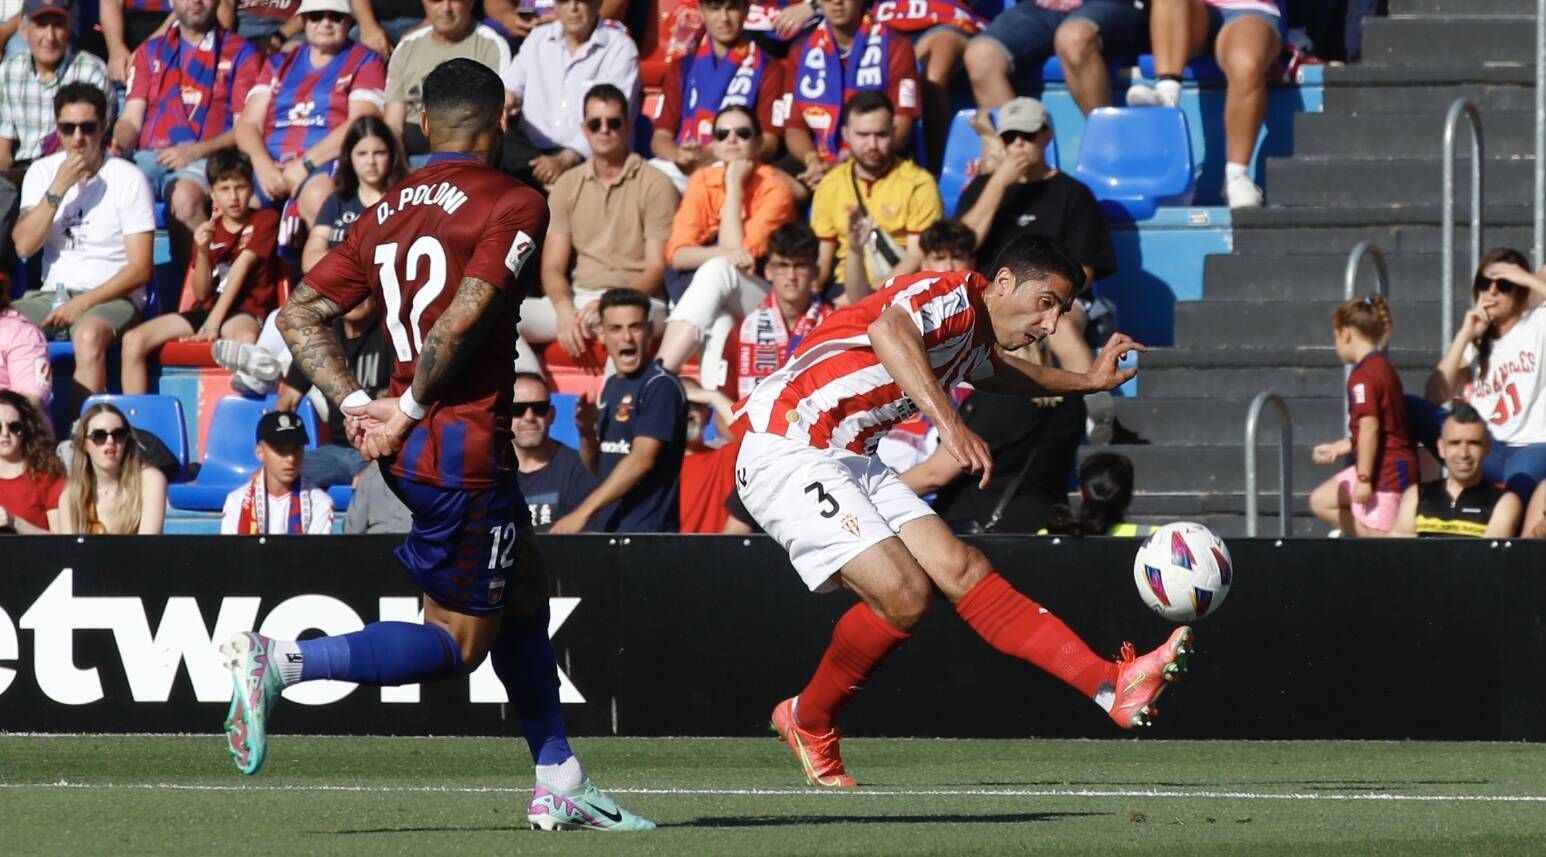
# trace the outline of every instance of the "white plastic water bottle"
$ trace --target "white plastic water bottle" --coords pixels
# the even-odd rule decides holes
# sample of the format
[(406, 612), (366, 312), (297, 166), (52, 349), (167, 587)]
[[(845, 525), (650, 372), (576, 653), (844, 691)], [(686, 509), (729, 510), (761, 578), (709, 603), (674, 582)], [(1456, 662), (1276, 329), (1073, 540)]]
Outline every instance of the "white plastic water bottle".
[[(56, 281), (53, 287), (53, 296), (50, 309), (56, 310), (67, 302), (69, 298), (66, 288), (62, 281)], [(53, 333), (53, 339), (58, 340), (69, 339), (69, 325), (57, 326)]]

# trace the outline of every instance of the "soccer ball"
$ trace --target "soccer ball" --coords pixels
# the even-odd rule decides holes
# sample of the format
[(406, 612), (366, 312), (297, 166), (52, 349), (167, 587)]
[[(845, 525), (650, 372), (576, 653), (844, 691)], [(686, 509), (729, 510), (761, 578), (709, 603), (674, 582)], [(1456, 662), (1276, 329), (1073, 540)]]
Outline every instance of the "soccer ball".
[(1175, 622), (1187, 622), (1203, 618), (1218, 610), (1229, 592), (1233, 573), (1229, 551), (1223, 541), (1205, 526), (1192, 522), (1175, 522), (1159, 528), (1142, 543), (1134, 560), (1133, 575), (1140, 597), (1158, 615)]

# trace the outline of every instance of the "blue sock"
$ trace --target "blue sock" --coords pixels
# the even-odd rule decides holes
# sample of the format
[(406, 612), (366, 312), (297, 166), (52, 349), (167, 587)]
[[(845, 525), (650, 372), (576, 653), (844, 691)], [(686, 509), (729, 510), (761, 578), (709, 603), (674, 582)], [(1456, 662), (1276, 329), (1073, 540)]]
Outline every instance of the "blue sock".
[(300, 641), (296, 644), (303, 658), (300, 680), (331, 679), (350, 681), (373, 686), (387, 686), (409, 684), (451, 676), (462, 672), (461, 648), (448, 631), (438, 625), (403, 622), (376, 622), (355, 633)]
[(541, 609), (524, 618), (508, 617), (491, 650), (492, 663), (517, 713), (534, 762), (539, 765), (558, 765), (574, 755), (567, 742), (559, 696), (559, 685), (555, 654), (548, 635), (549, 610), (545, 603)]

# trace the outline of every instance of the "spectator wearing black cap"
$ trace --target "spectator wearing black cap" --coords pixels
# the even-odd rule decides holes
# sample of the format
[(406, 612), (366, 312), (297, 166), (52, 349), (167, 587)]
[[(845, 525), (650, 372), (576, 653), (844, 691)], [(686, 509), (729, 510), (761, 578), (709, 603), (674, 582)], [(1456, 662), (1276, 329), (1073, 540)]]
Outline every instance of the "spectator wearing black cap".
[(220, 527), (223, 534), (262, 535), (279, 534), (326, 534), (332, 531), (334, 507), (327, 493), (302, 480), (301, 475), (308, 435), (299, 417), (289, 412), (275, 411), (263, 415), (258, 424), (256, 454), (260, 467), (249, 482), (227, 494)]

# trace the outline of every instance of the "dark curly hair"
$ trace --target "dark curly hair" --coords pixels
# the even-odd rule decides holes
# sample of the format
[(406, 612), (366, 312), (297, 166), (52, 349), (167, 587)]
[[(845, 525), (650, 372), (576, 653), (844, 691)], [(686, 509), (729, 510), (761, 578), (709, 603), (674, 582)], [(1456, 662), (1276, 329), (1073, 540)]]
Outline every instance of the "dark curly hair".
[(0, 404), (12, 406), (19, 413), (22, 424), (23, 445), (28, 474), (31, 478), (39, 480), (45, 477), (63, 477), (65, 473), (62, 461), (56, 456), (52, 435), (33, 403), (22, 395), (10, 390), (0, 390)]

